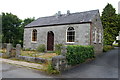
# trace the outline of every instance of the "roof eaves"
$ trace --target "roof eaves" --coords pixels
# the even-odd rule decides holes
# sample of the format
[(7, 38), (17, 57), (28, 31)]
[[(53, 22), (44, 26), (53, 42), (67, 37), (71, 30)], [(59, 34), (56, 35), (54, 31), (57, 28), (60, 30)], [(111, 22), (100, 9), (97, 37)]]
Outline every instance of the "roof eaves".
[(82, 24), (89, 23), (93, 23), (90, 21), (86, 22), (82, 22), (70, 23), (59, 24), (55, 24), (45, 25), (35, 26), (31, 26), (27, 27), (29, 26), (25, 27), (23, 28), (29, 28), (38, 27), (42, 27), (55, 26), (62, 25), (75, 24)]

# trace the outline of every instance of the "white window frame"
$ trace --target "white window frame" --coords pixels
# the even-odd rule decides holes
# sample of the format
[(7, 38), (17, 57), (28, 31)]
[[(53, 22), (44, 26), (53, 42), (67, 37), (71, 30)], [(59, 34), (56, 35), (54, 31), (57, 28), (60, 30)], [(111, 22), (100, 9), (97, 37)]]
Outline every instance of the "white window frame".
[[(36, 41), (32, 41), (33, 34), (33, 30), (37, 30), (37, 29), (32, 29), (31, 32), (31, 43), (37, 43), (37, 39)], [(37, 31), (37, 35), (38, 35), (38, 31)]]
[(94, 41), (92, 42), (97, 43), (97, 28), (95, 26), (94, 33)]
[[(70, 43), (71, 44), (75, 43), (75, 36), (76, 32), (74, 35), (74, 42), (67, 42), (67, 39), (68, 35), (67, 34), (69, 28), (70, 28), (69, 26), (66, 30), (66, 43)], [(74, 32), (75, 32), (75, 28), (73, 27), (74, 28)]]
[(99, 43), (102, 43), (102, 34), (100, 30), (99, 35)]

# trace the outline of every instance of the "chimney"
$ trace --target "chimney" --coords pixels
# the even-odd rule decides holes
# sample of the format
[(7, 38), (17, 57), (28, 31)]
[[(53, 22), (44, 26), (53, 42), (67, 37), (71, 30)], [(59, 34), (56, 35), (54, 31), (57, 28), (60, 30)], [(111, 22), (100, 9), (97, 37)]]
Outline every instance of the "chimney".
[(70, 10), (67, 10), (67, 15), (70, 15)]
[(61, 16), (61, 11), (58, 11), (58, 14), (56, 15)]
[(59, 18), (61, 15), (61, 11), (58, 11), (58, 13), (56, 13), (56, 18)]

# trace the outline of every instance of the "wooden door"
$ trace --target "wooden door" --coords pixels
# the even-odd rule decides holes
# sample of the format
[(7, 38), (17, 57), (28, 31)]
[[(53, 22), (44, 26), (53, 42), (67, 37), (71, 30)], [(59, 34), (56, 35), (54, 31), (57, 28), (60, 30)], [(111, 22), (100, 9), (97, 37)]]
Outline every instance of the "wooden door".
[(54, 33), (51, 31), (49, 31), (47, 35), (47, 50), (49, 51), (53, 51), (54, 49)]

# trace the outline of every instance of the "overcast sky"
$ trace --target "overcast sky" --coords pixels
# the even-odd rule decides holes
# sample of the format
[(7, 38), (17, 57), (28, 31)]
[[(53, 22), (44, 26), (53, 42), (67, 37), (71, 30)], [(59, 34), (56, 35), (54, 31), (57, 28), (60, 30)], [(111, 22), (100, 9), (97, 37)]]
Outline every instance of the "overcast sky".
[(29, 17), (33, 17), (37, 18), (46, 16), (50, 16), (53, 15), (59, 11), (62, 11), (60, 12), (64, 14), (68, 11), (66, 10), (70, 10), (71, 13), (78, 12), (86, 11), (91, 10), (99, 9), (100, 10), (100, 14), (103, 10), (103, 9), (107, 4), (108, 3), (112, 4), (114, 8), (116, 8), (117, 13), (116, 11), (117, 14), (118, 12), (118, 3), (120, 0), (2, 0), (0, 6), (1, 10), (0, 8), (0, 13), (2, 12), (6, 12), (10, 13), (11, 12), (13, 14), (17, 15), (20, 19), (24, 19)]

